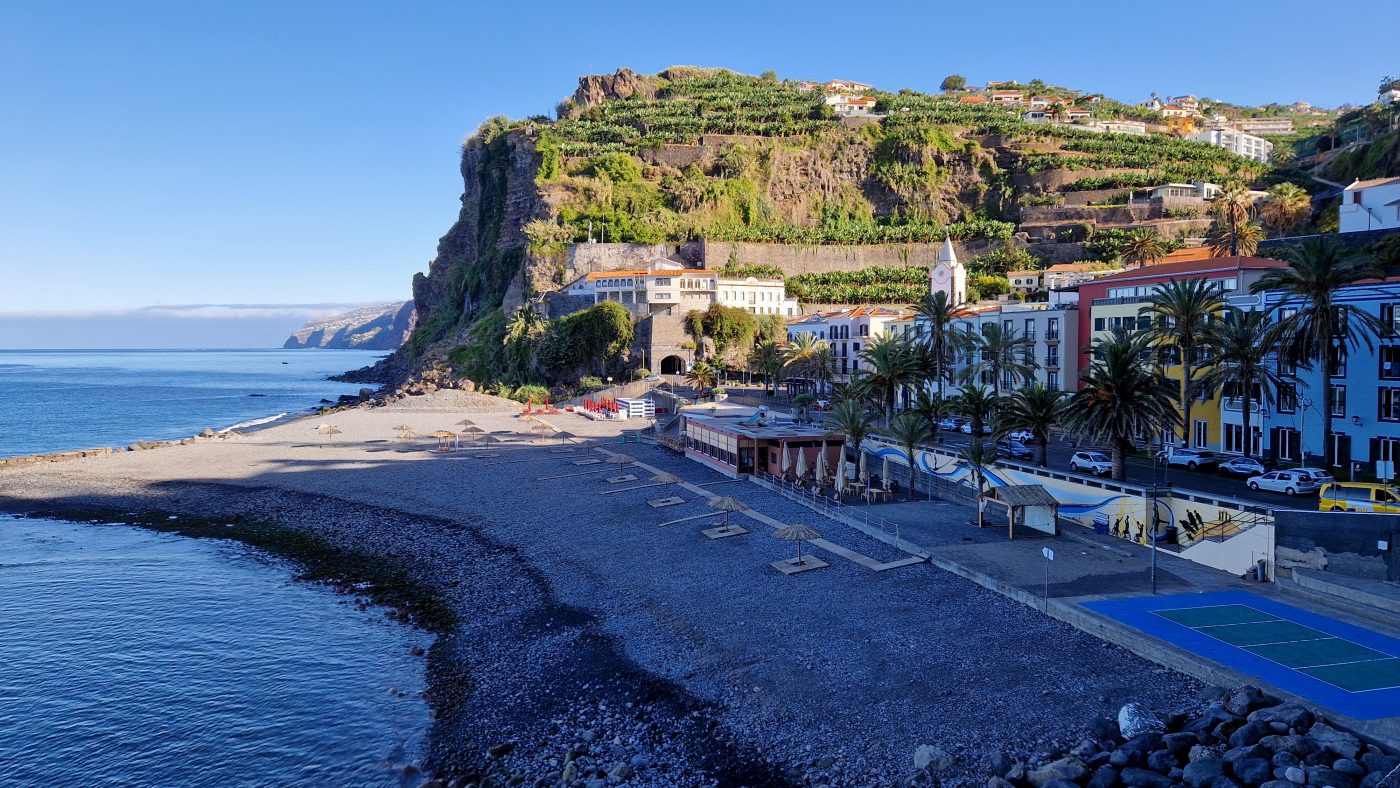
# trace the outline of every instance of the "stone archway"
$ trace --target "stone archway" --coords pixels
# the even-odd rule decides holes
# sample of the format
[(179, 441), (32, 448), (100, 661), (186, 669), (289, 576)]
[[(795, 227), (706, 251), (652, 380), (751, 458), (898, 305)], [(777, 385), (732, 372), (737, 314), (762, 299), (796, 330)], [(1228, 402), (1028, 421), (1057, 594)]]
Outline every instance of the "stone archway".
[(685, 361), (680, 356), (674, 355), (670, 355), (663, 358), (661, 362), (659, 372), (668, 375), (680, 375), (685, 373)]

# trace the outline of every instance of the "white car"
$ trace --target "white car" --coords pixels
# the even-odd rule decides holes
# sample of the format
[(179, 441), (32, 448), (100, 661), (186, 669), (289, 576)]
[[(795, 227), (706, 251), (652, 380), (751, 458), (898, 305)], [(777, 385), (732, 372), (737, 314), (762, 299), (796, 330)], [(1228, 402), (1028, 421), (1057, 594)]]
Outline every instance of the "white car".
[(1034, 434), (1030, 430), (1022, 429), (1011, 432), (1007, 437), (1013, 440), (1019, 441), (1028, 445), (1033, 445), (1036, 441)]
[(1249, 478), (1246, 483), (1251, 490), (1266, 490), (1283, 493), (1290, 496), (1317, 492), (1323, 485), (1311, 474), (1305, 470), (1290, 470), (1286, 471), (1275, 471)]
[[(972, 434), (973, 429), (972, 422), (970, 421), (962, 424), (959, 431), (965, 434)], [(991, 424), (983, 423), (982, 428), (982, 434), (987, 435), (991, 434), (993, 431)]]
[(1080, 451), (1073, 454), (1070, 461), (1070, 470), (1079, 473), (1085, 473), (1098, 476), (1106, 476), (1110, 474), (1113, 468), (1111, 459), (1106, 455), (1100, 452), (1086, 451)]

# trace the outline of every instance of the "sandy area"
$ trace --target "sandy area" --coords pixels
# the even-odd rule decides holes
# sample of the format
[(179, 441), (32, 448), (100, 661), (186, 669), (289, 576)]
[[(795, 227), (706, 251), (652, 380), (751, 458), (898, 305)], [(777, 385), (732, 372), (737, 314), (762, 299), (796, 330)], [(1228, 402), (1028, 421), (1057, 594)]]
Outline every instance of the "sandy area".
[[(240, 438), (0, 471), (0, 507), (16, 510), (97, 507), (255, 515), (306, 528), (363, 549), (408, 558), (432, 584), (449, 587), (464, 629), (434, 646), (435, 663), (462, 666), (471, 688), (439, 698), (434, 751), (444, 772), (494, 769), (529, 780), (657, 784), (889, 784), (914, 779), (952, 784), (985, 784), (989, 759), (1002, 751), (1051, 753), (1078, 743), (1087, 724), (1133, 699), (1166, 711), (1187, 703), (1199, 685), (925, 563), (879, 572), (832, 551), (812, 550), (831, 567), (787, 578), (768, 565), (792, 555), (792, 544), (770, 538), (775, 525), (800, 521), (814, 526), (837, 546), (883, 563), (906, 557), (894, 549), (747, 482), (734, 482), (659, 447), (617, 443), (622, 426), (561, 414), (545, 419), (589, 442), (560, 453), (560, 442), (531, 434), (514, 407), (443, 391), (380, 409), (356, 409), (281, 425)], [(734, 495), (760, 516), (735, 515), (748, 535), (713, 541), (699, 534), (709, 517), (663, 526), (666, 521), (706, 514), (711, 495)], [(436, 453), (434, 439), (397, 440), (393, 426), (406, 422), (421, 436), (438, 429), (459, 430), (465, 417), (499, 441), (481, 449)], [(640, 460), (638, 484), (608, 484), (608, 465), (574, 465), (621, 449)], [(683, 476), (684, 488), (639, 487), (658, 469)], [(915, 770), (915, 751), (923, 744), (934, 748), (932, 769)], [(655, 510), (646, 501), (675, 493), (687, 502)], [(314, 430), (323, 420), (342, 430), (329, 439)], [(966, 516), (950, 510), (948, 528), (966, 528)]]

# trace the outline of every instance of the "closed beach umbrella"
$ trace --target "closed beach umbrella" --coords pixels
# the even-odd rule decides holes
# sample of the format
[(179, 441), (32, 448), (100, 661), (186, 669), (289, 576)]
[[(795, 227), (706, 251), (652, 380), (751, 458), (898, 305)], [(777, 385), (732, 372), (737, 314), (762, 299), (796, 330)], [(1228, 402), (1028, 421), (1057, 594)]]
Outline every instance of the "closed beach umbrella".
[(711, 499), (708, 504), (712, 509), (720, 511), (724, 513), (723, 530), (727, 531), (730, 527), (728, 516), (730, 512), (737, 512), (746, 510), (748, 507), (740, 501), (730, 496), (726, 496), (718, 498)]
[(887, 488), (889, 487), (889, 459), (887, 454), (883, 459), (882, 464), (882, 474), (881, 472), (882, 485)]
[(792, 467), (792, 460), (788, 445), (783, 444), (782, 448), (781, 467), (781, 472), (785, 475), (791, 471)]
[(333, 442), (333, 435), (342, 433), (342, 430), (333, 425), (322, 422), (316, 429), (317, 433), (327, 437), (328, 444)]
[(835, 489), (838, 494), (844, 494), (846, 489), (848, 469), (848, 463), (843, 446), (837, 465), (835, 484)]
[(808, 468), (805, 456), (805, 451), (799, 448), (797, 452), (796, 468), (795, 473), (800, 478), (805, 477), (808, 471)]
[(857, 476), (861, 483), (866, 483), (868, 479), (866, 454), (857, 447), (858, 455), (858, 471)]
[(824, 484), (828, 473), (827, 463), (825, 459), (826, 446), (824, 441), (821, 445), (815, 466), (815, 479), (818, 485)]
[(813, 528), (804, 524), (792, 524), (778, 530), (772, 535), (778, 539), (797, 542), (797, 558), (795, 563), (799, 565), (806, 563), (802, 556), (801, 542), (822, 538), (821, 534)]

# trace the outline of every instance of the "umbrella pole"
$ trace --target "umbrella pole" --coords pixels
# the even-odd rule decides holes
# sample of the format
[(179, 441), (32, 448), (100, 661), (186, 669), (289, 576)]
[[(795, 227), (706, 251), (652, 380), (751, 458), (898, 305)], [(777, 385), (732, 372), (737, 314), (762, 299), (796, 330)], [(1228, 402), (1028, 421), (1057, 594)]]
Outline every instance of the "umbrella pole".
[(804, 562), (802, 556), (802, 552), (801, 548), (802, 540), (798, 539), (800, 540), (796, 540), (797, 550), (797, 565), (802, 565)]

